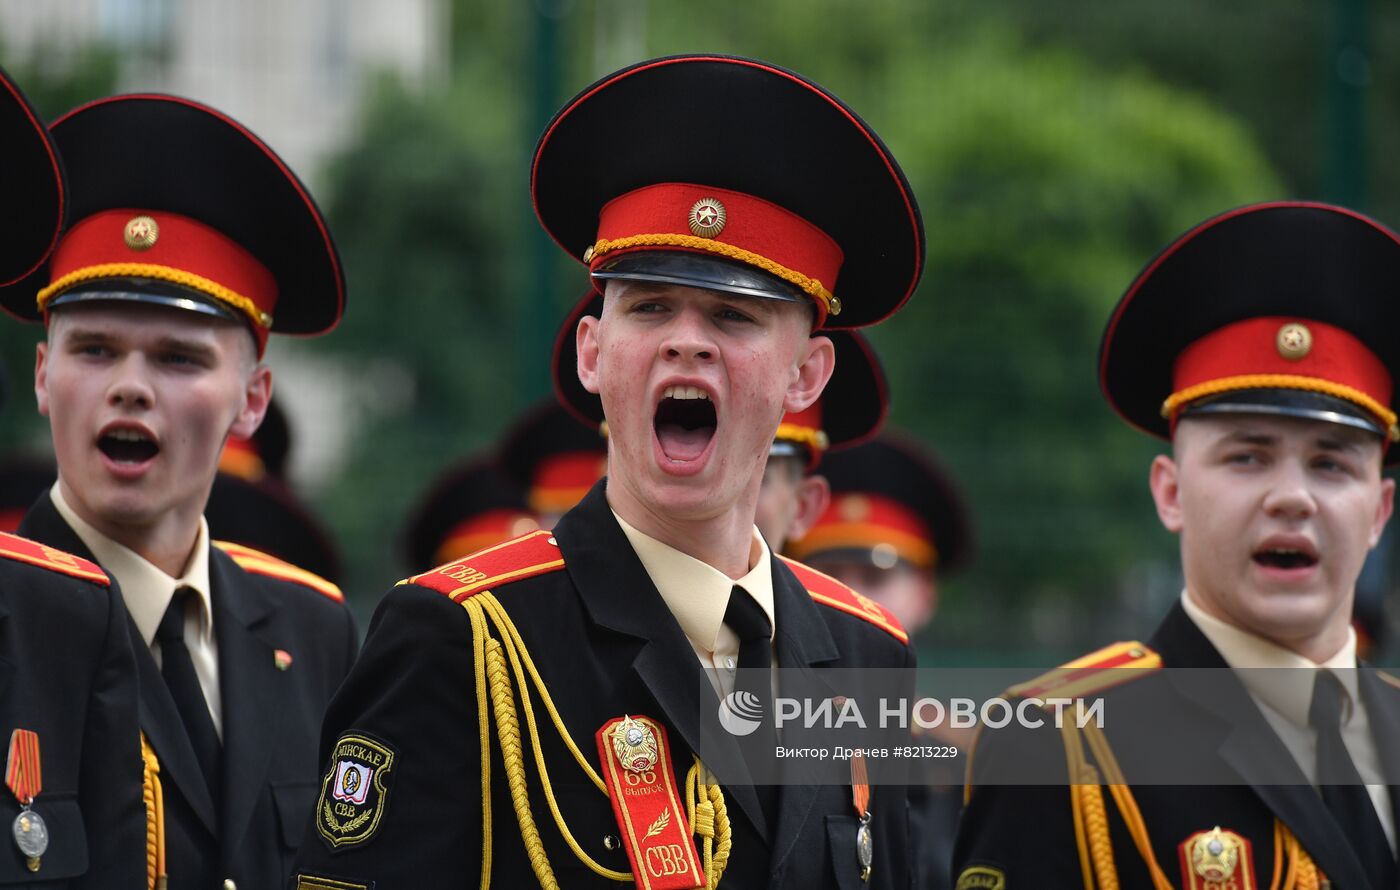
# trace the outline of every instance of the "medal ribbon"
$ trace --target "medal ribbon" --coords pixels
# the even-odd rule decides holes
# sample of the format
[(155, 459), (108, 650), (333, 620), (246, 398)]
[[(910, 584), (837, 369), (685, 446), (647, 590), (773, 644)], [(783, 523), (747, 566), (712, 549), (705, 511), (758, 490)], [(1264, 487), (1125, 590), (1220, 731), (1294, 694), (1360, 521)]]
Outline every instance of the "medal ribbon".
[(870, 791), (867, 768), (863, 754), (857, 752), (850, 758), (852, 782), (853, 802), (857, 816), (863, 819), (869, 812), (869, 805)]
[(42, 777), (38, 734), (30, 730), (16, 729), (12, 733), (7, 760), (6, 775), (6, 784), (22, 805), (28, 806), (42, 790)]

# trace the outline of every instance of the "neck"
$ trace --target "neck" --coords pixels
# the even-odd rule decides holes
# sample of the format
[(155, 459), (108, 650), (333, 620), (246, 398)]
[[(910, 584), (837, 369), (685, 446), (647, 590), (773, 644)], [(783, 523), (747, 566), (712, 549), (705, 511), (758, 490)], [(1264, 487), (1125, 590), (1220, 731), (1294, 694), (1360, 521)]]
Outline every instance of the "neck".
[(177, 578), (183, 575), (198, 536), (200, 512), (191, 513), (187, 510), (173, 508), (164, 512), (153, 522), (128, 522), (105, 516), (88, 508), (60, 476), (60, 490), (65, 501), (76, 514), (102, 535), (134, 552), (169, 576)]
[(739, 579), (751, 570), (752, 532), (756, 507), (756, 496), (741, 504), (714, 516), (697, 519), (681, 519), (655, 509), (632, 497), (623, 485), (616, 484), (611, 476), (608, 481), (607, 494), (609, 504), (623, 520), (639, 531), (716, 569), (732, 579)]

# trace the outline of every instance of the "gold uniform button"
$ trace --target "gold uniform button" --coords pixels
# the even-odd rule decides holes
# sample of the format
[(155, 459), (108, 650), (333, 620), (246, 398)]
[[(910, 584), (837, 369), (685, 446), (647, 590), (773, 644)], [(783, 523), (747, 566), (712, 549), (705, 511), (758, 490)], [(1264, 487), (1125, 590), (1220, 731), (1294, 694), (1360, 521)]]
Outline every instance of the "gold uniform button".
[(1300, 323), (1289, 323), (1284, 325), (1279, 329), (1276, 339), (1276, 347), (1280, 356), (1287, 360), (1294, 361), (1300, 360), (1308, 355), (1311, 349), (1313, 341), (1312, 335), (1308, 327)]

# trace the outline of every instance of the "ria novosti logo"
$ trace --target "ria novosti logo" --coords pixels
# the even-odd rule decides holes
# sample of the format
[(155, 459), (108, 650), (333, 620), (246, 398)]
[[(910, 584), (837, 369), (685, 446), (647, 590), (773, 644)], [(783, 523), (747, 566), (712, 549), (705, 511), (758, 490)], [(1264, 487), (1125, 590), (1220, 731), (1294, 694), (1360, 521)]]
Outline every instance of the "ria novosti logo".
[(764, 717), (763, 701), (751, 691), (736, 690), (723, 698), (720, 703), (718, 712), (719, 720), (724, 729), (734, 736), (747, 736), (754, 732), (760, 725)]

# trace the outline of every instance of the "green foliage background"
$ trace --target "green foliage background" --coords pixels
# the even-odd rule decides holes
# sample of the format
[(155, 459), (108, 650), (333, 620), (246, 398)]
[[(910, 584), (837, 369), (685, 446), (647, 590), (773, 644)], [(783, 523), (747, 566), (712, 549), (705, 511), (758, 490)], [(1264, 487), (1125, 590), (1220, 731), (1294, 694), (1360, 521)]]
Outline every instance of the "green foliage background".
[[(893, 420), (936, 448), (964, 483), (977, 515), (980, 560), (946, 588), (941, 616), (923, 642), (941, 661), (1012, 649), (1049, 657), (1099, 642), (1110, 634), (1145, 635), (1164, 598), (1175, 594), (1174, 543), (1157, 525), (1145, 487), (1147, 462), (1158, 446), (1113, 418), (1097, 392), (1095, 357), (1102, 325), (1131, 277), (1174, 235), (1215, 212), (1254, 200), (1327, 196), (1362, 185), (1361, 209), (1400, 224), (1400, 171), (1387, 162), (1400, 138), (1398, 61), (1376, 52), (1340, 88), (1361, 96), (1367, 127), (1349, 138), (1330, 111), (1338, 89), (1337, 58), (1329, 47), (1336, 11), (1355, 0), (1089, 4), (1067, 0), (776, 0), (690, 4), (612, 0), (542, 0), (530, 4), (452, 0), (452, 74), (445, 85), (421, 94), (381, 77), (362, 113), (357, 136), (324, 172), (322, 195), (348, 269), (351, 308), (340, 330), (309, 348), (342, 359), (350, 373), (387, 359), (409, 371), (412, 397), (368, 416), (347, 470), (315, 498), (346, 546), (352, 598), (366, 611), (401, 572), (394, 538), (408, 505), (447, 461), (489, 443), (521, 408), (547, 393), (547, 354), (557, 323), (586, 283), (581, 270), (541, 234), (529, 208), (528, 163), (536, 136), (556, 106), (608, 70), (649, 56), (701, 50), (753, 55), (793, 68), (830, 87), (872, 124), (898, 156), (920, 199), (928, 234), (928, 263), (922, 286), (902, 314), (871, 332), (892, 378)], [(1372, 48), (1400, 38), (1400, 9), (1375, 4), (1365, 10)], [(10, 373), (27, 381), (28, 364), (9, 325), (0, 335)], [(55, 104), (75, 91), (51, 73), (31, 72)], [(34, 436), (33, 427), (11, 422), (0, 444)], [(103, 71), (100, 59), (76, 80), (95, 87)]]

